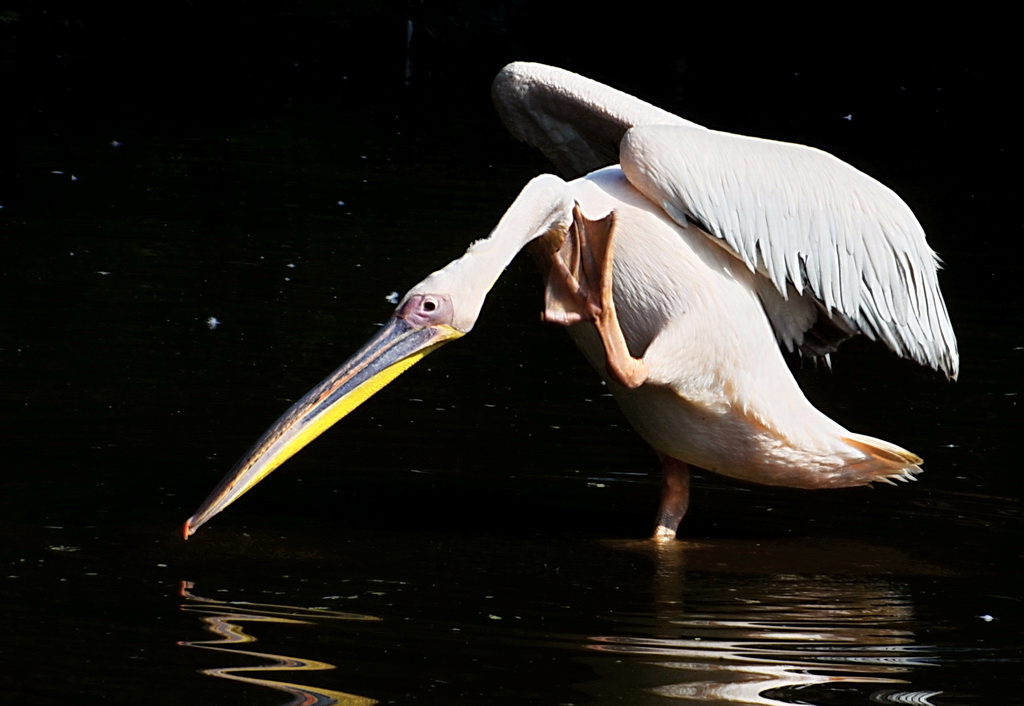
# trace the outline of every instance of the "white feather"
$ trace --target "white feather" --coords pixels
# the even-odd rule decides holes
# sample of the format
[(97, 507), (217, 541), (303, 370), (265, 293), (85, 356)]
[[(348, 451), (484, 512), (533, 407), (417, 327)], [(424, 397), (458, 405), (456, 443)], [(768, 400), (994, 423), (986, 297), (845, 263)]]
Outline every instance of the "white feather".
[(632, 128), (623, 139), (620, 154), (621, 167), (631, 183), (681, 224), (693, 218), (720, 240), (751, 269), (768, 278), (784, 297), (791, 283), (799, 293), (806, 287), (829, 311), (843, 314), (861, 331), (880, 338), (897, 353), (957, 376), (958, 364), (955, 336), (937, 283), (937, 261), (916, 218), (900, 198), (881, 183), (828, 154), (810, 147), (681, 126), (645, 125)]

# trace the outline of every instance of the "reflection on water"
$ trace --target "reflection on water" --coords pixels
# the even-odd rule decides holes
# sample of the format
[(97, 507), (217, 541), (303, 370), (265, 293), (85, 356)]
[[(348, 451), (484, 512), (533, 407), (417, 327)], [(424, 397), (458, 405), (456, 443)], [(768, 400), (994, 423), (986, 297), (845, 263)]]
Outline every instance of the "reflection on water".
[[(793, 574), (759, 575), (743, 578), (715, 573), (695, 573), (689, 580), (681, 569), (687, 552), (676, 548), (656, 552), (655, 604), (661, 608), (639, 635), (593, 636), (587, 646), (594, 651), (644, 658), (647, 665), (680, 671), (678, 680), (651, 689), (658, 695), (688, 702), (718, 702), (775, 706), (788, 703), (834, 703), (836, 684), (890, 685), (911, 683), (911, 673), (936, 666), (936, 650), (917, 643), (909, 627), (913, 620), (911, 601), (893, 584), (876, 578), (838, 578), (834, 575)], [(942, 693), (934, 690), (869, 686), (861, 696), (873, 703), (932, 706), (930, 699)]]
[(180, 595), (187, 601), (180, 606), (183, 611), (201, 614), (205, 629), (221, 638), (217, 640), (191, 641), (179, 641), (182, 646), (217, 651), (269, 660), (268, 664), (244, 667), (226, 667), (203, 669), (202, 674), (257, 685), (285, 692), (292, 696), (287, 706), (326, 706), (336, 704), (344, 706), (369, 706), (378, 702), (366, 697), (300, 684), (250, 676), (254, 673), (288, 671), (317, 671), (334, 669), (336, 665), (314, 660), (239, 649), (243, 645), (255, 642), (257, 638), (245, 632), (240, 623), (257, 623), (306, 624), (320, 620), (348, 620), (371, 621), (380, 619), (371, 616), (320, 609), (246, 602), (229, 602), (201, 597), (192, 593), (193, 583), (183, 581)]

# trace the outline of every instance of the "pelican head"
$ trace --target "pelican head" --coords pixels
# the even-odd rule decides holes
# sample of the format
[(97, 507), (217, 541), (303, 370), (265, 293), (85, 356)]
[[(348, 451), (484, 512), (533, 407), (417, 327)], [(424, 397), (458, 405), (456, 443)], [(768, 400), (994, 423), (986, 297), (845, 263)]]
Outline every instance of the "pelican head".
[(377, 334), (339, 368), (295, 403), (259, 440), (186, 523), (184, 533), (186, 538), (327, 429), (421, 359), (444, 344), (460, 337), (468, 330), (455, 325), (456, 318), (452, 295), (410, 292)]
[(568, 229), (573, 202), (565, 193), (563, 180), (548, 175), (531, 181), (489, 237), (474, 243), (463, 256), (425, 278), (407, 293), (383, 328), (348, 360), (293, 405), (265, 433), (229, 473), (183, 527), (186, 538), (326, 430), (428, 354), (473, 330), (488, 292), (516, 253), (527, 243), (553, 229)]

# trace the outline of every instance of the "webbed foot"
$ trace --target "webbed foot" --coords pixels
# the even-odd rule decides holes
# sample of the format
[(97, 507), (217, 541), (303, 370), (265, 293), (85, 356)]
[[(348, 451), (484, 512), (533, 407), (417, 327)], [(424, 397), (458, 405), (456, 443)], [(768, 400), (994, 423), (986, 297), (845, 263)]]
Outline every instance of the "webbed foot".
[(544, 320), (565, 325), (586, 321), (594, 322), (605, 349), (607, 371), (614, 380), (632, 390), (647, 381), (648, 371), (645, 361), (631, 356), (616, 314), (613, 293), (613, 268), (615, 211), (596, 221), (585, 218), (577, 204), (573, 212), (574, 221), (557, 252), (553, 254), (545, 291), (545, 310), (542, 316)]

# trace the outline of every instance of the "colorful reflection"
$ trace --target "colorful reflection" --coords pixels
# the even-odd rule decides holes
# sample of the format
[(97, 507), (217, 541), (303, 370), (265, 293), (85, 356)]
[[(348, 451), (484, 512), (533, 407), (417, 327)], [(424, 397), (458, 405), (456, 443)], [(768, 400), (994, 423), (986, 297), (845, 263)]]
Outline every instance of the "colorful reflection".
[(180, 606), (183, 611), (200, 614), (206, 630), (221, 638), (216, 640), (182, 641), (178, 643), (183, 646), (222, 652), (267, 660), (267, 664), (253, 666), (213, 668), (201, 670), (206, 675), (269, 688), (284, 692), (292, 697), (287, 706), (370, 706), (378, 701), (363, 696), (295, 683), (276, 680), (254, 675), (269, 672), (304, 672), (336, 669), (335, 665), (315, 660), (240, 649), (240, 646), (256, 642), (257, 638), (245, 632), (241, 623), (272, 623), (301, 625), (326, 620), (376, 621), (381, 619), (372, 616), (315, 608), (233, 601), (221, 601), (198, 596), (192, 592), (193, 582), (182, 582), (180, 593), (185, 602)]

